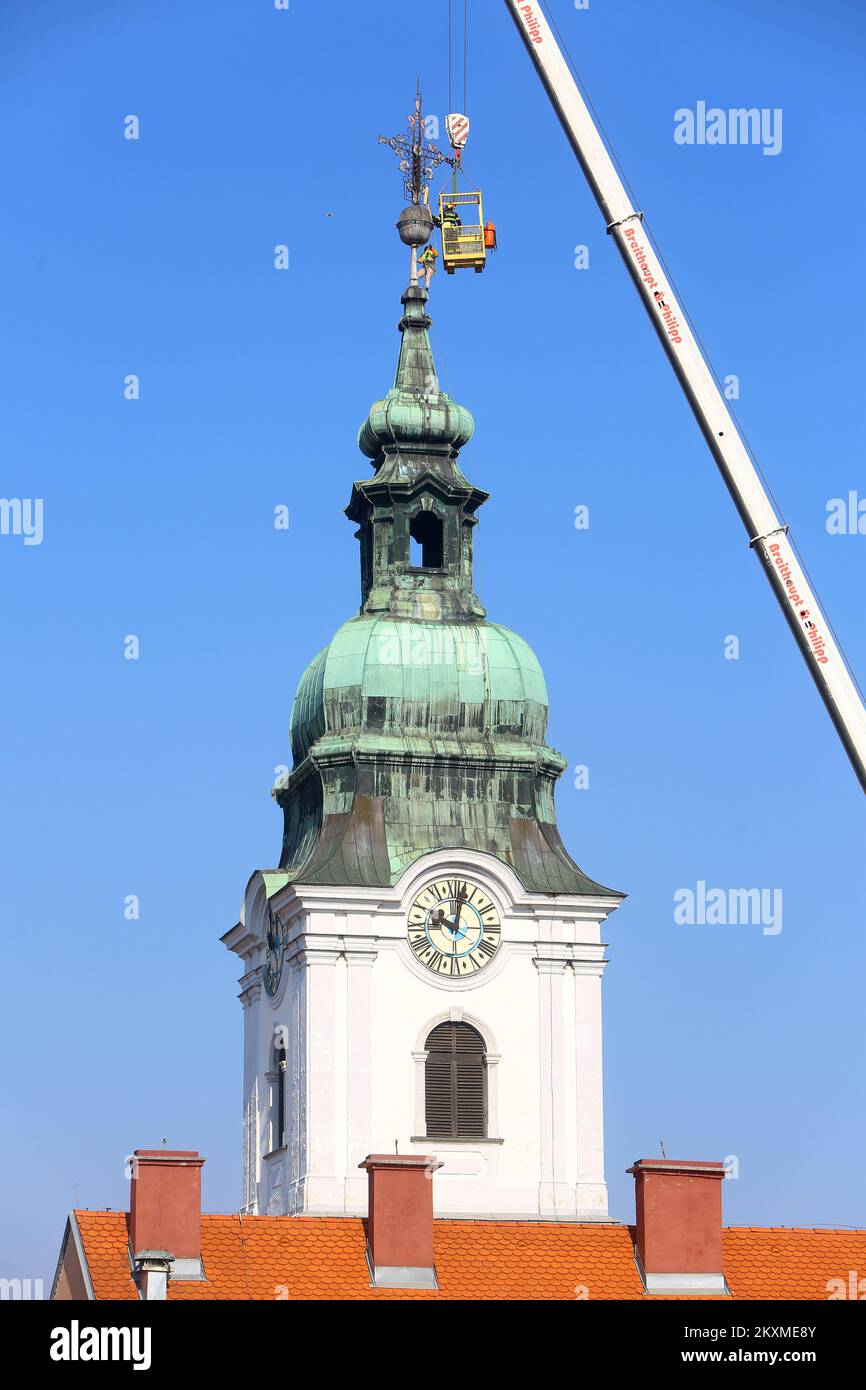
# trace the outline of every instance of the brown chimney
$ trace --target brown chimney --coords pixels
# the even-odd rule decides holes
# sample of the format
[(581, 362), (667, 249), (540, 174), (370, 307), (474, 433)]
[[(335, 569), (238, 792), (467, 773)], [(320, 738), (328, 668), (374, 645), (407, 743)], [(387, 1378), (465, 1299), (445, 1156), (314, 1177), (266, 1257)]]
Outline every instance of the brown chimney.
[(637, 1260), (647, 1293), (719, 1294), (729, 1292), (723, 1275), (721, 1183), (726, 1174), (723, 1163), (678, 1161), (663, 1159), (641, 1159), (626, 1171), (635, 1176), (636, 1214), (635, 1244)]
[(432, 1176), (441, 1164), (428, 1155), (370, 1155), (358, 1166), (368, 1171), (368, 1191), (367, 1254), (373, 1285), (377, 1287), (432, 1289), (437, 1287), (433, 1254), (433, 1209)]
[(201, 1171), (205, 1159), (194, 1151), (159, 1150), (136, 1150), (132, 1156), (130, 1196), (130, 1244), (133, 1258), (141, 1252), (156, 1253), (167, 1252), (172, 1258), (171, 1277), (201, 1278)]

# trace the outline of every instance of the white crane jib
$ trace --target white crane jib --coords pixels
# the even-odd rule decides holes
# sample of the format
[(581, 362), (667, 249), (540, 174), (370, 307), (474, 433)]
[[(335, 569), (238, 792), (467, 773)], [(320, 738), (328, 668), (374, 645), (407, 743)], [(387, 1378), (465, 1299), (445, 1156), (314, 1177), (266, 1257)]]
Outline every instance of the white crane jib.
[(642, 225), (643, 213), (634, 207), (539, 4), (505, 0), (591, 188), (603, 216), (686, 395), (748, 533), (750, 545), (759, 558), (860, 781), (866, 792), (866, 708), (788, 536), (788, 528), (777, 515), (731, 413), (678, 303), (660, 259)]

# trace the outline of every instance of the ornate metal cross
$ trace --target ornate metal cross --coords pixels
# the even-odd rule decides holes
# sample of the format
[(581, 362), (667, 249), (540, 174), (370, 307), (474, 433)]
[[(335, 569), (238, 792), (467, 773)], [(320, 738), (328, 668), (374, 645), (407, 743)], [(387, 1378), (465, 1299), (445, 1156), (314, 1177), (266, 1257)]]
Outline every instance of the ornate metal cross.
[(448, 157), (424, 136), (420, 83), (415, 100), (415, 110), (409, 115), (407, 133), (391, 137), (378, 136), (379, 142), (390, 146), (400, 160), (399, 167), (404, 177), (404, 195), (408, 203), (418, 204), (421, 200), (424, 190), (429, 184), (436, 168), (443, 162), (451, 162)]

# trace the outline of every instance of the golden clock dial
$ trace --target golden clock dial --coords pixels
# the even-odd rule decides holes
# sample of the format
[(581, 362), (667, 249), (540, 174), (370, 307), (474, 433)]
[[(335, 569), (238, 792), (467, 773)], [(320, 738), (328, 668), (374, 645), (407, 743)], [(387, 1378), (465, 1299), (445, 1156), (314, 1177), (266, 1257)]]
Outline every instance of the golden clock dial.
[(466, 878), (444, 878), (433, 881), (420, 891), (408, 909), (407, 936), (410, 947), (421, 964), (438, 976), (453, 978), (469, 977), (483, 969), (490, 963), (499, 947), (501, 938), (501, 923), (495, 903), (481, 887)]

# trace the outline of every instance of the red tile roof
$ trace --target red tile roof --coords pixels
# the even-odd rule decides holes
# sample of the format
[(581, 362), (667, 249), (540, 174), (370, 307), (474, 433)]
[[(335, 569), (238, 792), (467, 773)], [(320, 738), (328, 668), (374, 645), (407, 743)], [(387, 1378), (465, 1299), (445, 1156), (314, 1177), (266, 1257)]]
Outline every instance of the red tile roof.
[[(475, 1297), (497, 1300), (639, 1299), (645, 1297), (634, 1261), (631, 1228), (622, 1224), (451, 1220), (434, 1221), (435, 1259), (439, 1291), (379, 1290), (371, 1288), (365, 1258), (365, 1223), (356, 1218), (213, 1215), (202, 1217), (202, 1255), (206, 1278), (203, 1282), (171, 1281), (169, 1299), (357, 1300), (462, 1298), (470, 1287)], [(729, 1228), (724, 1231), (724, 1272), (734, 1297), (746, 1299), (827, 1299), (830, 1279), (848, 1282), (849, 1271), (866, 1269), (866, 1231), (779, 1228)], [(97, 1299), (134, 1299), (138, 1294), (129, 1272), (128, 1217), (125, 1213), (75, 1211)]]

